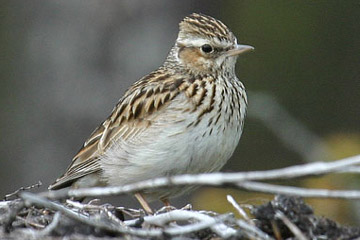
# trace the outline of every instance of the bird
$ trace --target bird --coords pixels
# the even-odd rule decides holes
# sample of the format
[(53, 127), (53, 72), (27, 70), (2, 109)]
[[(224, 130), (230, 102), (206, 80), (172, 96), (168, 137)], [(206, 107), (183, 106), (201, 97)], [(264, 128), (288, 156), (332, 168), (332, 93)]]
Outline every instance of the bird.
[[(237, 38), (224, 23), (208, 15), (197, 13), (192, 13), (184, 18), (179, 24), (179, 32), (175, 43), (162, 65), (157, 69), (133, 83), (116, 105), (108, 118), (95, 129), (72, 160), (65, 173), (49, 186), (48, 190), (55, 190), (67, 187), (80, 188), (99, 186), (120, 186), (158, 177), (167, 177), (182, 174), (206, 173), (219, 171), (233, 154), (242, 134), (248, 101), (244, 85), (235, 75), (235, 65), (238, 56), (255, 48), (237, 43)], [(153, 213), (148, 201), (161, 200), (166, 206), (170, 205), (169, 199), (194, 189), (190, 186), (138, 191), (134, 195), (148, 215)]]

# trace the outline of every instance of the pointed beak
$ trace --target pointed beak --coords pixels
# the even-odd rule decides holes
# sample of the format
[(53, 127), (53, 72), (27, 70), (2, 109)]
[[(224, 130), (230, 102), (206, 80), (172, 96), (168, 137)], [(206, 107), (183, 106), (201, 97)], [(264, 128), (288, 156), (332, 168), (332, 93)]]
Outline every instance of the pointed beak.
[(237, 44), (236, 47), (227, 51), (226, 54), (227, 57), (232, 56), (240, 55), (241, 54), (249, 51), (253, 51), (255, 48), (249, 45), (243, 45)]

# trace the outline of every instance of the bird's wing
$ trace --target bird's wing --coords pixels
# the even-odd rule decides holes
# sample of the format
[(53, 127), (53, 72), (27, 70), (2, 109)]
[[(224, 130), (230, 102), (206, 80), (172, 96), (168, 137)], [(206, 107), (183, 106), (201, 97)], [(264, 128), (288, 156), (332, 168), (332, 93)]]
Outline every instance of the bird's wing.
[(161, 69), (151, 73), (132, 85), (127, 91), (124, 96), (115, 107), (110, 115), (91, 135), (80, 150), (73, 159), (71, 164), (63, 176), (57, 179), (53, 184), (49, 186), (49, 189), (59, 189), (70, 185), (79, 178), (96, 172), (100, 172), (101, 170), (98, 160), (102, 155), (117, 139), (122, 138), (123, 141), (127, 141), (142, 132), (150, 125), (154, 115), (158, 113), (167, 106), (169, 102), (182, 92), (190, 96), (196, 94), (196, 86), (200, 86), (192, 79), (188, 79), (179, 77), (175, 78), (165, 71)]

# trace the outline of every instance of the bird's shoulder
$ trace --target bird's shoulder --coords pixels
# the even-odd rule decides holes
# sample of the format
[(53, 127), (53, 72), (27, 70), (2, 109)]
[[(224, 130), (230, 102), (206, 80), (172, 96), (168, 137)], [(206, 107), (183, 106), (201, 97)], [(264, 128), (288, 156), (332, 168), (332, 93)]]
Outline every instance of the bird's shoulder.
[(208, 76), (201, 79), (182, 74), (177, 73), (171, 70), (161, 68), (145, 76), (131, 86), (125, 93), (118, 103), (114, 108), (108, 118), (97, 127), (85, 142), (80, 150), (73, 159), (73, 165), (77, 164), (100, 155), (105, 152), (108, 147), (114, 142), (113, 140), (120, 137), (125, 141), (137, 134), (151, 125), (151, 120), (153, 116), (159, 113), (175, 98), (182, 93), (188, 98), (192, 98), (197, 101), (200, 101), (200, 97), (204, 95), (202, 88), (204, 84), (204, 78), (211, 83), (214, 79)]
[(50, 186), (50, 189), (56, 189), (70, 184), (78, 178), (101, 170), (98, 160), (117, 139), (121, 138), (122, 142), (131, 139), (147, 129), (151, 124), (153, 119), (164, 112), (171, 101), (180, 95), (192, 102), (194, 107), (199, 105), (206, 94), (206, 82), (214, 85), (214, 80), (211, 76), (197, 77), (191, 77), (185, 74), (181, 74), (171, 69), (159, 68), (134, 83), (125, 93), (114, 108), (108, 118), (99, 125), (92, 133), (74, 157), (70, 165), (64, 175), (58, 179), (54, 184)]

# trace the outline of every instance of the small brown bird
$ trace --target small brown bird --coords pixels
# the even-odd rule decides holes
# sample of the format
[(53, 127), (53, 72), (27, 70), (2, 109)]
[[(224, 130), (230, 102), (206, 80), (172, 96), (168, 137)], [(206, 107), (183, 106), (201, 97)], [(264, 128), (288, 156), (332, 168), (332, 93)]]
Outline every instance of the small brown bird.
[[(246, 114), (247, 100), (245, 89), (235, 74), (235, 65), (238, 55), (253, 49), (251, 46), (238, 44), (235, 36), (222, 22), (206, 15), (193, 13), (181, 21), (178, 37), (163, 65), (133, 84), (126, 92), (107, 119), (94, 131), (73, 159), (66, 172), (48, 188), (53, 190), (71, 186), (75, 188), (98, 186), (115, 186), (128, 184), (152, 178), (184, 174), (192, 174), (218, 171), (232, 155), (240, 139)], [(145, 199), (160, 199), (168, 206), (168, 199), (188, 191), (192, 187), (177, 187), (136, 193), (135, 195), (145, 210), (151, 214), (151, 209)]]

